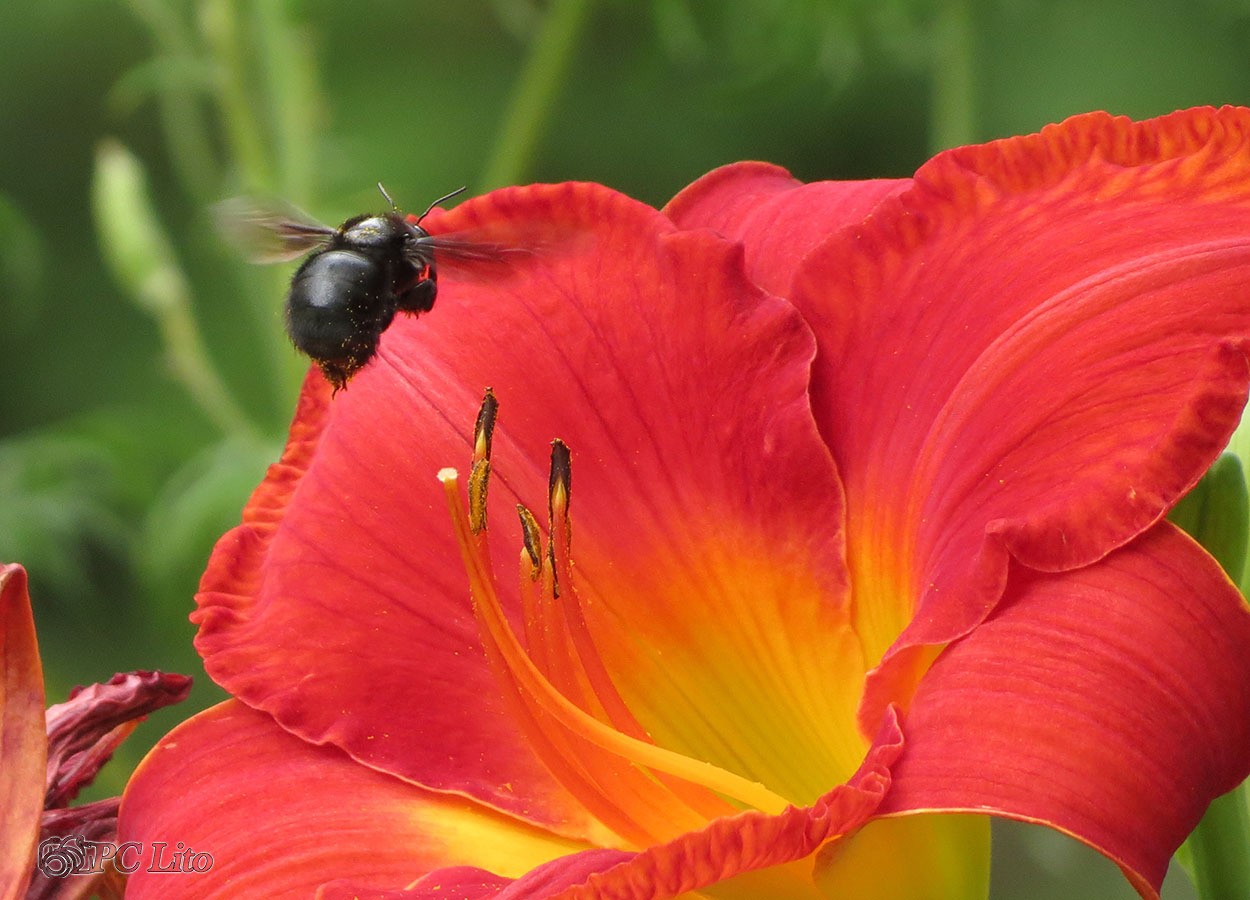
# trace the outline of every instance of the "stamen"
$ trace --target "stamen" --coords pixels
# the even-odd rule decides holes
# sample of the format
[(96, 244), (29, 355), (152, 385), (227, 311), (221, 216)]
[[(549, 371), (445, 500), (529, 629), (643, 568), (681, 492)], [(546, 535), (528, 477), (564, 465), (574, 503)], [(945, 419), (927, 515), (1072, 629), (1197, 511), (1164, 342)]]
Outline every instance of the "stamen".
[(769, 814), (778, 814), (791, 804), (759, 783), (703, 762), (627, 736), (590, 716), (554, 689), (525, 653), (508, 624), (496, 592), (483, 534), (473, 535), (458, 490), (458, 473), (450, 467), (439, 471), (475, 599), (474, 608), (480, 615), (479, 622), (524, 694), (538, 702), (542, 709), (565, 728), (601, 748), (639, 765), (682, 778)]
[[(572, 647), (565, 650), (576, 658), (583, 682), (587, 685), (593, 704), (579, 704), (588, 711), (597, 710), (616, 729), (629, 737), (651, 744), (650, 737), (622, 698), (602, 659), (589, 628), (572, 576), (571, 529), (571, 455), (566, 443), (557, 439), (552, 444), (549, 501), (551, 539), (549, 546), (549, 556), (553, 582), (552, 605), (562, 612), (563, 631)], [(657, 779), (686, 803), (711, 819), (726, 813), (723, 802), (684, 780), (657, 772)], [(554, 585), (566, 584), (564, 595), (554, 593)]]
[[(439, 471), (470, 584), (474, 610), (486, 649), (515, 691), (540, 757), (557, 756), (546, 761), (590, 794), (588, 808), (625, 838), (654, 837), (702, 825), (709, 817), (732, 811), (717, 795), (775, 815), (789, 805), (788, 801), (749, 779), (654, 745), (617, 692), (595, 648), (573, 588), (569, 553), (570, 529), (568, 512), (571, 471), (567, 446), (557, 440), (553, 445), (549, 499), (552, 538), (544, 561), (538, 524), (524, 507), (519, 508), (523, 537), (521, 593), (530, 654), (522, 647), (505, 616), (496, 590), (485, 531), (485, 495), (489, 474), (489, 449), (497, 403), (488, 391), (475, 435), (474, 471), (471, 476), (468, 515), (461, 500), (455, 469)], [(581, 739), (609, 753), (605, 758), (586, 753), (568, 740)], [(557, 603), (556, 584), (563, 580), (566, 595)], [(633, 779), (648, 770), (657, 781)], [(601, 713), (612, 725), (595, 717)]]
[[(551, 539), (547, 549), (552, 575), (552, 604), (561, 611), (564, 625), (572, 645), (572, 650), (590, 684), (592, 692), (607, 717), (616, 728), (638, 739), (647, 739), (646, 733), (628, 708), (608, 673), (588, 628), (573, 582), (571, 566), (571, 525), (569, 514), (571, 491), (571, 455), (564, 441), (557, 440), (552, 443), (551, 466), (549, 484), (549, 504)], [(561, 584), (567, 585), (567, 592), (563, 598), (556, 588)]]
[(561, 439), (554, 439), (551, 444), (552, 448), (549, 482), (549, 513), (552, 519), (568, 517), (568, 506), (571, 488), (571, 458), (568, 446)]
[[(484, 534), (473, 535), (461, 502), (455, 469), (444, 469), (438, 474), (444, 484), (454, 528), (469, 579), (475, 617), (490, 664), (511, 690), (514, 714), (536, 753), (597, 818), (628, 842), (641, 847), (656, 841), (660, 823), (680, 823), (679, 828), (695, 828), (701, 823), (656, 806), (656, 799), (632, 781), (643, 774), (615, 756), (589, 753), (577, 740), (588, 740), (576, 727), (569, 728), (552, 707), (553, 700), (557, 708), (569, 704), (537, 671), (511, 632), (497, 595)], [(627, 799), (620, 803), (602, 786), (611, 785)]]
[(550, 565), (544, 565), (543, 542), (537, 521), (527, 508), (518, 504), (524, 548), (521, 554), (519, 579), (525, 641), (530, 657), (538, 668), (558, 690), (592, 713), (594, 709), (584, 701), (594, 695), (570, 653), (571, 643), (560, 609), (546, 598), (550, 596), (552, 571)]

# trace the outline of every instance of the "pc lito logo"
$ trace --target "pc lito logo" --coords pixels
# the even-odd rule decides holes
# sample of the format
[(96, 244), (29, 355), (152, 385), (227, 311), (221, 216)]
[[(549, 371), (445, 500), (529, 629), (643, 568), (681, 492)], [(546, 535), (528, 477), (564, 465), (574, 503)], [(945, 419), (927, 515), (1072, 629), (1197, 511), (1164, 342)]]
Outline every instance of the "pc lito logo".
[(73, 875), (99, 871), (88, 864), (88, 850), (95, 842), (86, 842), (78, 835), (65, 837), (57, 836), (47, 838), (40, 842), (35, 867), (45, 876), (51, 878), (62, 878)]
[[(110, 865), (121, 874), (131, 874), (139, 870), (145, 859), (143, 845), (137, 841), (119, 844), (86, 840), (78, 835), (49, 837), (40, 842), (36, 860), (36, 869), (47, 878), (62, 878), (75, 875), (100, 874)], [(150, 845), (151, 853), (146, 862), (146, 871), (153, 873), (203, 873), (211, 870), (214, 860), (210, 853), (195, 851), (180, 841), (171, 847), (167, 842), (154, 842)]]

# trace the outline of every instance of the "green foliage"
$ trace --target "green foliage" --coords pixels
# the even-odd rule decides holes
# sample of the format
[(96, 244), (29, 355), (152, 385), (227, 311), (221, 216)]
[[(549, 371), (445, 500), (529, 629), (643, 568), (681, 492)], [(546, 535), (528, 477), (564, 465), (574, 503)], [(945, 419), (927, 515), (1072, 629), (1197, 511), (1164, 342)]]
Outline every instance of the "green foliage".
[(197, 583), (205, 562), (204, 550), (226, 531), (239, 523), (239, 497), (244, 497), (259, 483), (268, 465), (276, 459), (281, 449), (279, 445), (242, 438), (227, 438), (197, 453), (168, 479), (150, 506), (137, 543), (135, 555), (142, 581), (153, 594), (154, 603), (161, 605), (151, 611), (158, 621), (181, 622), (187, 615), (186, 587)]
[[(1250, 535), (1250, 497), (1241, 460), (1234, 453), (1227, 453), (1219, 458), (1199, 483), (1172, 511), (1168, 517), (1208, 550), (1234, 582), (1244, 582), (1248, 539)], [(1250, 894), (1250, 794), (1244, 785), (1214, 800), (1197, 827), (1177, 854), (1177, 859), (1193, 879), (1200, 899), (1211, 900)]]
[(1234, 582), (1239, 582), (1243, 577), (1247, 552), (1247, 541), (1250, 536), (1250, 503), (1242, 463), (1235, 454), (1227, 453), (1220, 457), (1194, 489), (1175, 506), (1168, 518), (1193, 537), (1211, 553)]
[(37, 317), (42, 299), (40, 291), (47, 262), (44, 242), (27, 216), (7, 197), (0, 193), (0, 284), (6, 285), (7, 300), (5, 307), (8, 327), (26, 333)]
[(68, 597), (86, 592), (101, 559), (126, 553), (128, 541), (127, 524), (117, 510), (117, 479), (115, 465), (103, 447), (89, 440), (53, 432), (25, 434), (0, 443), (0, 539), (0, 556), (7, 560), (21, 560), (55, 596)]

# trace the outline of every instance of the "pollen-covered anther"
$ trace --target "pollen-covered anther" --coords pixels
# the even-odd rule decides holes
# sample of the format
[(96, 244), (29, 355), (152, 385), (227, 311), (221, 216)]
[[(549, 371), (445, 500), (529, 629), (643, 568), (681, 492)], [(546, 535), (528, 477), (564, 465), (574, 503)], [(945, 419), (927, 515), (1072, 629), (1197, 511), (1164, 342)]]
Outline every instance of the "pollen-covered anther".
[(531, 512), (522, 504), (518, 504), (517, 509), (521, 526), (524, 551), (527, 555), (530, 563), (530, 579), (536, 581), (542, 574), (542, 538), (540, 529), (537, 521)]
[(548, 551), (552, 574), (552, 586), (553, 598), (559, 598), (562, 582), (567, 582), (571, 537), (569, 510), (571, 495), (571, 455), (568, 447), (560, 438), (552, 441), (548, 497), (551, 534)]
[(568, 447), (560, 438), (552, 441), (551, 463), (549, 481), (549, 512), (553, 523), (558, 519), (567, 519), (571, 487), (571, 455)]
[(468, 485), (470, 526), (475, 535), (487, 529), (486, 513), (490, 471), (490, 458), (493, 434), (498, 412), (498, 402), (491, 389), (487, 388), (475, 423), (473, 459)]
[(492, 389), (488, 387), (485, 392), (475, 425), (474, 434), (474, 460), (490, 459), (493, 433), (498, 414), (499, 404)]
[(468, 497), (470, 525), (474, 535), (485, 531), (487, 524), (486, 514), (490, 469), (490, 459), (483, 458), (473, 461), (468, 482)]

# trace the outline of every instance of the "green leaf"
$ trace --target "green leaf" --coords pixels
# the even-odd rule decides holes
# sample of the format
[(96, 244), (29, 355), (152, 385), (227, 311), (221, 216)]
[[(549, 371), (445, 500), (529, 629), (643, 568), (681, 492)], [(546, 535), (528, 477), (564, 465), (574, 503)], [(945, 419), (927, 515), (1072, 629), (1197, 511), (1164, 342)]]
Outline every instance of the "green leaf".
[(1169, 515), (1169, 519), (1193, 537), (1211, 553), (1235, 582), (1240, 582), (1244, 572), (1250, 528), (1250, 501), (1241, 462), (1236, 455), (1227, 453), (1220, 457), (1194, 489), (1179, 502)]
[(166, 616), (181, 623), (191, 608), (191, 599), (212, 546), (223, 533), (239, 523), (241, 510), (251, 492), (263, 476), (268, 465), (278, 457), (279, 447), (264, 442), (240, 438), (227, 438), (197, 455), (171, 477), (149, 511), (137, 549), (137, 563), (144, 583), (167, 608), (155, 610), (157, 629)]
[(22, 562), (43, 587), (41, 595), (68, 603), (89, 592), (94, 573), (105, 556), (116, 561), (125, 557), (129, 535), (115, 508), (115, 471), (107, 454), (98, 444), (57, 433), (23, 435), (0, 443), (0, 560)]
[[(1250, 896), (1250, 811), (1247, 806), (1247, 792), (1244, 784), (1212, 802), (1200, 823), (1177, 854), (1177, 859), (1189, 874), (1202, 900)], [(1211, 553), (1235, 582), (1243, 580), (1246, 559), (1250, 510), (1242, 464), (1238, 456), (1226, 452), (1211, 468), (1199, 483), (1174, 509), (1169, 518), (1197, 540)]]
[(192, 310), (191, 287), (178, 261), (171, 242), (156, 213), (142, 162), (117, 141), (107, 140), (98, 145), (93, 183), (93, 211), (104, 255), (118, 279), (136, 305), (152, 316), (159, 327), (169, 366), (203, 410), (224, 433), (248, 436), (255, 430), (230, 393), (209, 357)]
[(46, 259), (45, 244), (35, 227), (26, 216), (7, 196), (0, 194), (0, 282), (5, 288), (5, 322), (7, 330), (29, 328), (37, 317), (40, 307), (39, 289), (43, 280)]

